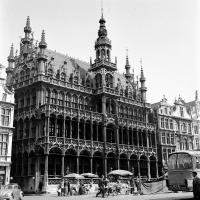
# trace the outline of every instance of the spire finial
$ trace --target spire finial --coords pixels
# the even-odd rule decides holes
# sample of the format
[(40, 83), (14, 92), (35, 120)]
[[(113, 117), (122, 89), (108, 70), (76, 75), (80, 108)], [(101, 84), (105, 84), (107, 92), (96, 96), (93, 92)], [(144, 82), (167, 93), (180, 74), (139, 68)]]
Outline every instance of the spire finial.
[(13, 57), (14, 57), (14, 50), (13, 43), (12, 43), (10, 51), (10, 55), (8, 56)]
[(27, 16), (26, 27), (30, 27), (30, 18), (31, 17)]
[(41, 38), (41, 42), (45, 42), (45, 32), (43, 28)]
[(144, 73), (143, 68), (143, 62), (141, 57), (140, 61), (141, 69), (141, 76), (140, 81), (145, 81)]
[(42, 48), (46, 48), (47, 46), (47, 44), (45, 40), (45, 31), (44, 30), (42, 31), (41, 40), (39, 44), (39, 47)]
[(101, 0), (101, 17), (103, 20), (103, 0)]
[(30, 21), (30, 17), (28, 16), (27, 15), (26, 26), (24, 28), (24, 32), (27, 33), (31, 33)]
[(140, 62), (139, 60), (141, 66), (141, 70), (143, 70), (143, 63), (142, 58), (140, 58)]
[(8, 58), (8, 62), (14, 62), (15, 58), (14, 60), (14, 51), (13, 42), (10, 49), (10, 52)]
[(198, 101), (198, 90), (196, 90), (195, 93), (195, 101)]
[(130, 66), (129, 63), (128, 53), (128, 49), (126, 49), (126, 66)]

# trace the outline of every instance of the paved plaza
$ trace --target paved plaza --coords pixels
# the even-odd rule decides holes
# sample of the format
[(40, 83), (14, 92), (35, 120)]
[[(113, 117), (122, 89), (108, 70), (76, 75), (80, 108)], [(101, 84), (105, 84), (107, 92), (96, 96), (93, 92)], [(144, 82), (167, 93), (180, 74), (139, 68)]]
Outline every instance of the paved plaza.
[[(181, 192), (177, 193), (166, 193), (160, 194), (142, 195), (137, 196), (133, 195), (119, 195), (106, 197), (105, 199), (122, 200), (135, 200), (133, 199), (140, 200), (180, 200), (185, 199), (189, 200), (189, 199), (191, 200), (193, 196), (191, 192)], [(61, 200), (67, 199), (70, 200), (92, 200), (97, 199), (95, 200), (103, 199), (100, 197), (95, 197), (95, 194), (81, 195), (72, 196), (68, 197), (59, 197), (55, 195), (52, 195), (48, 194), (46, 195), (40, 196), (38, 195), (26, 196), (22, 199), (25, 200), (31, 200), (35, 199), (46, 200), (56, 200), (54, 199)]]

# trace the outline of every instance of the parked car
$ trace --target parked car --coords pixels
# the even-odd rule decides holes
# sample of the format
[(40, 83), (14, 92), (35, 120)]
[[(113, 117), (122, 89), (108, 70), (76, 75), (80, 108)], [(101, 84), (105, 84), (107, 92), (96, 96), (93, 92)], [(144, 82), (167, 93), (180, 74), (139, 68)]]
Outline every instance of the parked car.
[(24, 196), (20, 186), (16, 183), (11, 183), (13, 184), (3, 185), (1, 186), (0, 193), (0, 199), (3, 200), (22, 200), (23, 196)]

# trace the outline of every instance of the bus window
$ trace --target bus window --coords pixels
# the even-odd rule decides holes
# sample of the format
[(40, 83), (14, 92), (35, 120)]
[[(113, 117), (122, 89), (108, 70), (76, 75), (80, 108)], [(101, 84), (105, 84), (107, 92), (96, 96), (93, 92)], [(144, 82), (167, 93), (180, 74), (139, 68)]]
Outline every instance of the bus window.
[(200, 169), (200, 157), (196, 157), (196, 169)]
[(178, 154), (173, 154), (169, 157), (168, 164), (168, 168), (171, 169), (176, 169), (177, 155)]
[(182, 154), (178, 154), (177, 163), (177, 169), (191, 169), (192, 167), (192, 158), (191, 156), (187, 154), (181, 153)]

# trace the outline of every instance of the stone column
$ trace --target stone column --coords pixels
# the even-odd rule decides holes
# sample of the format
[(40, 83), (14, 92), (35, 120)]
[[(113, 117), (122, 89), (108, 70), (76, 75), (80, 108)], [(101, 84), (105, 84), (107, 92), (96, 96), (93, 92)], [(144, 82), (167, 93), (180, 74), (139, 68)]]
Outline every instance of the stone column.
[(72, 118), (70, 118), (70, 138), (72, 138)]
[(61, 161), (61, 176), (63, 179), (64, 175), (64, 160), (65, 154), (62, 154)]
[(127, 166), (128, 164), (127, 169), (129, 171), (131, 171), (130, 166), (130, 160), (127, 156)]
[(146, 130), (146, 134), (147, 144), (147, 148), (151, 147), (149, 145), (149, 135), (148, 130)]
[(99, 137), (98, 134), (98, 121), (96, 124), (96, 132), (97, 142)]
[(103, 169), (104, 173), (104, 176), (107, 176), (107, 162), (106, 147), (106, 125), (103, 125), (103, 133), (104, 147), (104, 152), (103, 150), (104, 154), (104, 165)]
[(127, 144), (129, 145), (130, 144), (129, 139), (130, 138), (129, 135), (129, 127), (126, 127), (127, 140), (128, 140)]
[(77, 172), (79, 175), (79, 156), (77, 156)]
[(40, 176), (39, 178), (39, 158), (40, 157), (36, 156), (35, 163), (35, 192), (38, 192), (39, 180)]
[(102, 105), (103, 121), (103, 127), (102, 132), (103, 130), (103, 135), (104, 149), (103, 148), (104, 157), (103, 161), (104, 163), (103, 167), (104, 175), (107, 176), (107, 163), (106, 148), (106, 98), (104, 95), (102, 98)]
[(86, 124), (85, 126), (86, 122), (84, 120), (83, 122), (83, 131), (84, 135), (83, 133), (84, 139), (85, 140), (86, 139), (85, 134), (86, 130), (85, 132), (86, 128), (85, 129)]
[(139, 139), (138, 128), (136, 130), (137, 136), (138, 148), (139, 146)]
[(150, 162), (149, 157), (147, 161), (148, 173), (148, 180), (152, 179), (151, 178), (150, 167)]
[(158, 170), (158, 160), (156, 158), (156, 177), (158, 178), (159, 177)]
[(46, 116), (45, 120), (46, 118), (45, 123), (45, 136), (47, 136), (48, 138), (49, 134), (49, 128), (50, 118), (51, 117), (47, 116)]
[(138, 166), (138, 177), (142, 176), (140, 174), (140, 162), (139, 158), (137, 162)]
[(116, 125), (116, 130), (115, 128), (116, 132), (116, 169), (119, 169), (119, 126)]
[(92, 173), (93, 172), (93, 168), (92, 159), (93, 159), (91, 155), (90, 160), (90, 172)]
[(63, 117), (63, 127), (62, 125), (63, 132), (64, 144), (65, 142), (65, 114)]
[(56, 115), (55, 122), (55, 128), (54, 137), (55, 135), (57, 139), (57, 117)]
[(45, 164), (44, 169), (45, 167), (44, 172), (43, 187), (43, 191), (46, 192), (47, 191), (48, 181), (48, 154), (46, 154), (45, 157)]

